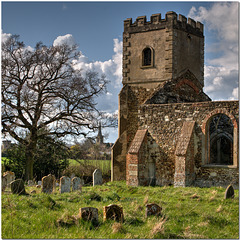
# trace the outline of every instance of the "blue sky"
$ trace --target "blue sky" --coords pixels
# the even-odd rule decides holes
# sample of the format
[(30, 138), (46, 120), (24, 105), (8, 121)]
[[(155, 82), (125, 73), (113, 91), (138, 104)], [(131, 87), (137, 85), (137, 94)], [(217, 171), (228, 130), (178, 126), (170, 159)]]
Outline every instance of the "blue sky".
[[(100, 109), (109, 113), (113, 113), (117, 111), (118, 107), (118, 94), (121, 89), (121, 69), (123, 21), (127, 18), (132, 18), (134, 22), (138, 16), (146, 15), (149, 21), (151, 14), (160, 13), (164, 19), (166, 12), (171, 11), (190, 17), (204, 24), (205, 44), (205, 86), (204, 91), (214, 100), (230, 100), (237, 99), (238, 95), (238, 2), (155, 2), (40, 2), (6, 2), (2, 1), (2, 41), (7, 34), (19, 34), (21, 39), (28, 46), (34, 47), (37, 41), (41, 41), (46, 45), (51, 45), (58, 42), (65, 41), (72, 43), (77, 43), (82, 54), (78, 61), (78, 67), (84, 69), (93, 69), (101, 74), (104, 73), (110, 82), (108, 88), (107, 94), (97, 100)], [(117, 129), (113, 130), (106, 129), (102, 132), (109, 132), (109, 139), (106, 141), (115, 142), (117, 135)]]
[(69, 33), (73, 35), (82, 52), (93, 61), (104, 61), (110, 59), (113, 54), (113, 38), (122, 38), (123, 26), (123, 21), (127, 18), (131, 17), (135, 19), (139, 16), (146, 15), (148, 20), (153, 13), (162, 13), (163, 17), (167, 11), (174, 11), (183, 15), (187, 15), (192, 7), (207, 6), (210, 4), (205, 2), (200, 3), (186, 2), (6, 2), (2, 1), (2, 30), (6, 33), (19, 34), (21, 38), (27, 45), (34, 46), (36, 42), (40, 41), (49, 46), (57, 36), (64, 35)]

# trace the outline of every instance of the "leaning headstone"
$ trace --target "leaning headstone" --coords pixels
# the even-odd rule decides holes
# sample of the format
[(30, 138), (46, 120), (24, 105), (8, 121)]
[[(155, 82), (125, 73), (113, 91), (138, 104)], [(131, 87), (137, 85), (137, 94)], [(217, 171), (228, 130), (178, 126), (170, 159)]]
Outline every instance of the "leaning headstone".
[(93, 172), (93, 186), (100, 185), (102, 185), (102, 175), (101, 170), (97, 169)]
[(147, 204), (146, 207), (146, 217), (151, 216), (151, 215), (160, 216), (161, 214), (161, 212), (162, 208), (158, 205), (154, 203), (150, 204)]
[(26, 194), (25, 190), (24, 181), (22, 179), (18, 179), (13, 181), (10, 183), (11, 192), (14, 194)]
[(66, 176), (62, 176), (60, 179), (60, 183), (59, 192), (62, 193), (66, 192), (70, 192), (71, 180), (70, 178)]
[(7, 180), (6, 176), (2, 176), (2, 192), (4, 192), (7, 186)]
[(122, 222), (124, 221), (123, 212), (123, 208), (118, 206), (119, 205), (112, 204), (111, 205), (105, 206), (103, 208), (103, 220), (105, 221), (109, 219), (112, 220), (119, 222), (123, 223)]
[(79, 218), (84, 220), (87, 221), (98, 222), (98, 210), (97, 208), (89, 207), (83, 207), (85, 208), (80, 208), (79, 211)]
[(80, 190), (81, 191), (82, 184), (81, 183), (81, 179), (78, 177), (74, 177), (72, 180), (72, 191), (76, 191)]
[(234, 198), (234, 189), (232, 185), (229, 185), (226, 190), (225, 193), (224, 199), (225, 198), (226, 199), (230, 198)]
[(7, 181), (7, 187), (9, 187), (11, 182), (15, 180), (15, 173), (10, 171), (8, 171), (4, 173), (3, 176), (6, 177)]
[(55, 183), (56, 185), (55, 181), (56, 183), (55, 176), (50, 174), (49, 175), (42, 178), (42, 192), (45, 193), (52, 193), (55, 189)]
[(35, 184), (33, 180), (28, 180), (28, 186), (34, 186)]

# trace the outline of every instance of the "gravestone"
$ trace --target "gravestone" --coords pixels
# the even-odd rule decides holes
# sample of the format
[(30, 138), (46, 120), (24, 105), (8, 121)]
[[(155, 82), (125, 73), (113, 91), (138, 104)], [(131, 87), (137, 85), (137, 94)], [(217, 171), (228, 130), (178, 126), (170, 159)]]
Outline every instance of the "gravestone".
[(80, 219), (82, 219), (86, 221), (91, 221), (97, 223), (98, 221), (98, 210), (97, 208), (89, 207), (83, 207), (85, 208), (80, 208), (79, 211), (79, 215)]
[(38, 181), (38, 184), (36, 184), (41, 186), (42, 185), (42, 181)]
[(7, 186), (7, 177), (6, 176), (2, 176), (2, 192), (4, 192)]
[(154, 203), (150, 204), (147, 204), (146, 207), (146, 217), (151, 216), (151, 215), (160, 216), (161, 214), (161, 212), (162, 208), (158, 205)]
[(123, 212), (123, 208), (118, 206), (119, 205), (112, 204), (111, 205), (105, 206), (103, 208), (103, 220), (105, 221), (109, 219), (112, 220), (119, 222), (123, 223), (122, 222), (124, 221)]
[(234, 189), (232, 185), (229, 185), (226, 190), (225, 193), (224, 199), (225, 198), (226, 199), (230, 198), (234, 198)]
[(7, 179), (7, 187), (9, 187), (11, 182), (15, 180), (15, 173), (10, 171), (8, 171), (4, 173), (3, 176), (4, 177)]
[(82, 183), (81, 179), (78, 177), (74, 177), (72, 180), (72, 191), (76, 191), (80, 190), (81, 192)]
[(24, 181), (22, 179), (18, 179), (13, 181), (10, 183), (11, 192), (14, 194), (18, 194), (20, 195), (22, 194), (26, 194), (25, 190)]
[(59, 192), (62, 193), (66, 192), (70, 192), (71, 183), (71, 179), (70, 178), (66, 176), (62, 176), (60, 179), (60, 183)]
[(101, 170), (97, 169), (93, 172), (93, 186), (100, 185), (102, 185), (102, 175)]
[(49, 175), (42, 178), (42, 192), (45, 193), (52, 193), (55, 189), (55, 183), (56, 185), (55, 181), (56, 183), (55, 176), (50, 174)]
[(33, 180), (28, 180), (28, 186), (34, 186), (35, 184)]

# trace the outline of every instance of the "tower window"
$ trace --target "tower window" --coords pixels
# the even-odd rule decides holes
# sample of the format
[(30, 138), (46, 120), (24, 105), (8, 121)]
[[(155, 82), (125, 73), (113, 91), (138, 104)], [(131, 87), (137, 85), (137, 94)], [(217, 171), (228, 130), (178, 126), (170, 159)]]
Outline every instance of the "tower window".
[(148, 47), (144, 49), (142, 53), (142, 66), (146, 66), (148, 67), (153, 66), (153, 50), (150, 48)]

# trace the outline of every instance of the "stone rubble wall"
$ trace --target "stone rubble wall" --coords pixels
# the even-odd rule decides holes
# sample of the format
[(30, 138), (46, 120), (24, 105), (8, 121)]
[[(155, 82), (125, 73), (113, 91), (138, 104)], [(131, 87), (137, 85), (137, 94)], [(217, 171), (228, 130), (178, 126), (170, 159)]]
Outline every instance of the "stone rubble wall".
[[(219, 185), (228, 184), (232, 182), (236, 185), (238, 184), (238, 165), (231, 167), (224, 166), (220, 168), (218, 167), (209, 167), (204, 164), (202, 157), (203, 148), (202, 144), (204, 121), (211, 112), (217, 112), (216, 109), (223, 109), (233, 115), (238, 123), (238, 116), (239, 112), (238, 107), (238, 101), (217, 101), (215, 102), (187, 103), (159, 104), (143, 105), (139, 107), (138, 117), (140, 121), (140, 129), (148, 129), (149, 132), (158, 144), (161, 150), (156, 163), (156, 181), (157, 185), (174, 184), (175, 160), (175, 154), (176, 146), (180, 136), (182, 127), (185, 121), (195, 121), (194, 150), (194, 167), (196, 178), (196, 185), (202, 186)], [(238, 132), (238, 126), (235, 126)]]

